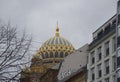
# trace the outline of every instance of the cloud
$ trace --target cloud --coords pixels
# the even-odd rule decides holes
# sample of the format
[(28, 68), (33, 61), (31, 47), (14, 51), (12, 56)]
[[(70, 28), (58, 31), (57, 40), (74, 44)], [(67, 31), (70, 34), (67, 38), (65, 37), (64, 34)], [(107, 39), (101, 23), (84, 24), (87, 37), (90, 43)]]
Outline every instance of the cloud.
[(92, 32), (93, 32), (116, 13), (116, 6), (117, 0), (0, 0), (0, 18), (5, 21), (11, 20), (12, 24), (14, 25), (18, 24), (16, 25), (21, 29), (26, 29), (27, 33), (32, 34), (33, 34), (33, 39), (36, 41), (41, 42), (41, 44), (37, 45), (33, 45), (38, 49), (43, 42), (49, 38), (54, 36), (56, 26), (56, 22), (58, 21), (60, 29), (60, 35), (68, 39), (75, 47), (76, 48), (78, 48), (87, 43), (90, 43), (92, 40)]

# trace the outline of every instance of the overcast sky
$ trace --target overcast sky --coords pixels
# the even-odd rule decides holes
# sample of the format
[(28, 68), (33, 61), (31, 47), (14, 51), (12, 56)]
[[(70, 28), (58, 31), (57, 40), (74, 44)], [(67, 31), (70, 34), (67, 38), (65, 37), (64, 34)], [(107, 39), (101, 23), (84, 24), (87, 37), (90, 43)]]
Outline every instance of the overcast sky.
[[(54, 36), (56, 27), (56, 23), (58, 20), (58, 24), (60, 29), (60, 35), (64, 37), (71, 42), (76, 49), (87, 43), (90, 43), (92, 40), (92, 33), (110, 18), (116, 13), (117, 0), (0, 0), (0, 20), (1, 20), (7, 23), (9, 20), (12, 24), (13, 25), (18, 25), (16, 26), (20, 29), (25, 29), (27, 33), (31, 35), (32, 33), (33, 41), (37, 41), (38, 42), (34, 42), (34, 50), (38, 49), (41, 45), (43, 43), (49, 38)], [(39, 42), (41, 43), (36, 43)]]

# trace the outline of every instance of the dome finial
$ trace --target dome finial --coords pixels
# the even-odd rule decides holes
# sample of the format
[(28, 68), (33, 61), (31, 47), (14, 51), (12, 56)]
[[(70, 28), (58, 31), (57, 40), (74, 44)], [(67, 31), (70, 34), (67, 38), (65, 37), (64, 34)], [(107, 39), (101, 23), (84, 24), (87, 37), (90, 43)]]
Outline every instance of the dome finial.
[(58, 22), (57, 20), (56, 32), (56, 37), (60, 36), (59, 35), (59, 31)]

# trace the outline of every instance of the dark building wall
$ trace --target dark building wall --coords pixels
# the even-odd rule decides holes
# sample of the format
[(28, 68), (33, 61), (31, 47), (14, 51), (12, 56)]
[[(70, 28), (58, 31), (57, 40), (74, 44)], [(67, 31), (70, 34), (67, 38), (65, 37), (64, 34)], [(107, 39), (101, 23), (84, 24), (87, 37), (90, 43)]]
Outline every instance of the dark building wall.
[(30, 82), (30, 78), (20, 78), (20, 82)]
[(69, 79), (64, 82), (85, 82), (86, 80), (85, 76), (85, 72), (83, 71), (80, 72)]
[(49, 70), (40, 78), (41, 82), (55, 82), (58, 72), (58, 70), (55, 70), (51, 69)]

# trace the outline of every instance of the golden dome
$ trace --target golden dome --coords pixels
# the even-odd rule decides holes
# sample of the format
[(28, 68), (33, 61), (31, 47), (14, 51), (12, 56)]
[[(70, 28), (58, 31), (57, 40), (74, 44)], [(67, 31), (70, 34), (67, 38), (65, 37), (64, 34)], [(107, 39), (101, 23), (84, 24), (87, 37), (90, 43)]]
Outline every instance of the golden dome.
[(75, 50), (71, 43), (67, 40), (59, 35), (59, 31), (58, 24), (56, 28), (56, 32), (55, 36), (47, 40), (40, 48), (38, 53), (42, 56), (42, 59), (44, 63), (58, 63), (62, 61), (63, 61), (64, 57), (65, 57), (70, 54), (74, 52)]
[(47, 40), (39, 49), (33, 57), (31, 61), (30, 72), (32, 73), (36, 72), (45, 73), (47, 69), (53, 67), (55, 65), (57, 64), (55, 63), (59, 63), (64, 60), (64, 56), (65, 58), (68, 54), (69, 55), (75, 51), (75, 50), (71, 43), (67, 40), (59, 35), (59, 31), (58, 24), (57, 24), (55, 36)]

